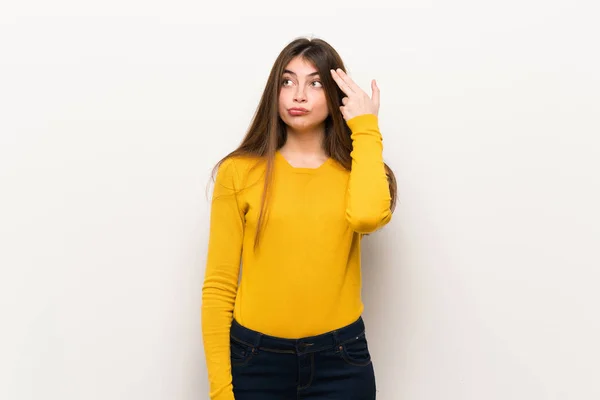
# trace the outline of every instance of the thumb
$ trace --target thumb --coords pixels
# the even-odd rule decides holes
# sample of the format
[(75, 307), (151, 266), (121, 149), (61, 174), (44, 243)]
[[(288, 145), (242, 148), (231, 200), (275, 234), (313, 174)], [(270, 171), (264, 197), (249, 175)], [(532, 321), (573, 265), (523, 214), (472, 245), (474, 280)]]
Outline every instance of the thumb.
[(376, 83), (375, 79), (373, 79), (371, 83), (372, 91), (372, 100), (375, 105), (377, 109), (379, 109), (380, 101), (380, 92), (379, 88)]

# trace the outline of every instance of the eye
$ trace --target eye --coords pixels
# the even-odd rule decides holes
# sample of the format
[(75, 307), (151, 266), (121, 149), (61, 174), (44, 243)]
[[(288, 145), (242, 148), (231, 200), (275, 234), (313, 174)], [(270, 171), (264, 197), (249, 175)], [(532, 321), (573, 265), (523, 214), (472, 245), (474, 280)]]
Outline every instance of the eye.
[(291, 80), (287, 78), (284, 78), (282, 82), (282, 86), (286, 86), (285, 83), (289, 81), (290, 83), (291, 81)]
[(321, 81), (316, 80), (316, 81), (311, 82), (314, 83), (312, 84), (317, 83), (319, 86), (316, 87), (323, 87), (323, 85)]

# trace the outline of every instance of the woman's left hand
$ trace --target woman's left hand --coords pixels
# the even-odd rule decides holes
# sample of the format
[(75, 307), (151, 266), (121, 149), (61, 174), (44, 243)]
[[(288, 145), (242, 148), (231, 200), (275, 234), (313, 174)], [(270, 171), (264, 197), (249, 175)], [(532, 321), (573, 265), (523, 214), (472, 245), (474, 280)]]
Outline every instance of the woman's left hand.
[(332, 77), (341, 89), (347, 95), (342, 100), (343, 106), (339, 106), (343, 116), (346, 121), (356, 116), (364, 114), (373, 114), (377, 116), (379, 111), (380, 91), (374, 79), (371, 81), (372, 95), (371, 97), (356, 84), (342, 69), (338, 68), (337, 70), (331, 70)]

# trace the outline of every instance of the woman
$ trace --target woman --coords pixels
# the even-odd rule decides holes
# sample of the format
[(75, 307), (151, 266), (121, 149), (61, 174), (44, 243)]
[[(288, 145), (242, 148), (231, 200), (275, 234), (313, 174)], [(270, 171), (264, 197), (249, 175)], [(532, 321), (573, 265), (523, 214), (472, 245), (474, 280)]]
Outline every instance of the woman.
[(375, 399), (375, 378), (362, 319), (360, 245), (361, 238), (389, 223), (395, 205), (396, 187), (394, 176), (382, 159), (382, 137), (378, 128), (379, 89), (373, 80), (371, 98), (345, 74), (343, 62), (336, 51), (324, 40), (299, 38), (287, 45), (276, 59), (250, 128), (239, 147), (219, 162), (212, 201), (207, 261), (202, 300), (202, 332), (212, 400)]

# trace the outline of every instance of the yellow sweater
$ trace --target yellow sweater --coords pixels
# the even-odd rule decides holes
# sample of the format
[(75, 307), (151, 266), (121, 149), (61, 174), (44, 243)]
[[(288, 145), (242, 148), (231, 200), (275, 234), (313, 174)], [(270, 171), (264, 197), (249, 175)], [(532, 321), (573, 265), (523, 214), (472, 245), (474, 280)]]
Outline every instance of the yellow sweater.
[(375, 114), (363, 114), (346, 121), (352, 132), (353, 147), (351, 172), (330, 158), (318, 168), (297, 168), (288, 163), (278, 150), (276, 155), (268, 215), (256, 253), (253, 247), (264, 181), (265, 163), (246, 157), (229, 158), (222, 163), (217, 171), (211, 209), (208, 251), (202, 295), (202, 324), (203, 340), (212, 400), (233, 400), (229, 336), (232, 318), (248, 328), (270, 335), (288, 338), (296, 338), (321, 334), (349, 324), (357, 319), (363, 311), (361, 296), (360, 242), (363, 233), (372, 233), (391, 220), (390, 202), (391, 198), (382, 155), (383, 145)]

